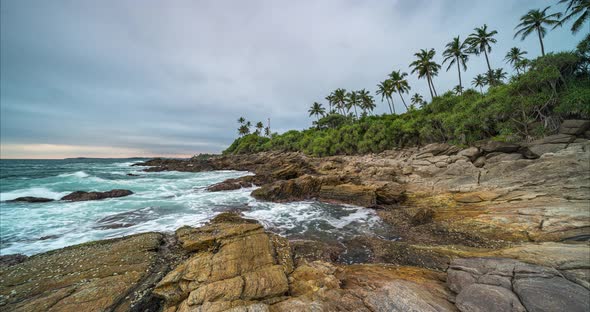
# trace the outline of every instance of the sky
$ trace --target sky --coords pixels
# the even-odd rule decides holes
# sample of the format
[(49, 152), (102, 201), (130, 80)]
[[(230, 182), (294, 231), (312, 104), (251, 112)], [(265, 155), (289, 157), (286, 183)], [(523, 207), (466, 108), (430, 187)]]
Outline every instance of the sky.
[[(219, 153), (237, 137), (237, 119), (242, 116), (254, 123), (271, 119), (272, 132), (309, 128), (312, 120), (306, 112), (313, 101), (325, 102), (323, 98), (336, 88), (376, 90), (376, 84), (395, 68), (408, 72), (411, 94), (419, 93), (429, 100), (427, 83), (410, 73), (408, 66), (414, 59), (413, 54), (423, 48), (436, 48), (438, 63), (445, 44), (458, 34), (463, 40), (474, 28), (485, 24), (499, 33), (490, 58), (493, 68), (502, 67), (511, 72), (503, 60), (508, 49), (514, 46), (527, 50), (530, 58), (540, 55), (538, 39), (532, 35), (524, 41), (512, 38), (518, 19), (530, 9), (551, 6), (551, 12), (565, 8), (556, 1), (532, 0), (392, 0), (388, 1), (334, 0), (279, 1), (275, 0), (230, 1), (80, 0), (1, 0), (0, 5), (0, 158), (35, 158), (152, 156), (185, 157), (200, 153)], [(572, 50), (582, 38), (583, 32), (574, 37), (565, 26), (548, 33), (544, 40), (546, 51)], [(443, 71), (433, 80), (439, 94), (458, 85), (456, 70)], [(471, 56), (462, 80), (469, 83), (474, 76), (485, 71), (484, 57)], [(386, 112), (387, 105), (377, 98), (377, 114)], [(402, 103), (396, 103), (396, 110), (403, 111)]]

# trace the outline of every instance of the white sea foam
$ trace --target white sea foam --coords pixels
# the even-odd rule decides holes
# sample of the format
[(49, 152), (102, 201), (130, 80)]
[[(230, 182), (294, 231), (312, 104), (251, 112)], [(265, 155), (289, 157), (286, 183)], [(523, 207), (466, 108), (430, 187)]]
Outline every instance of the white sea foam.
[(40, 197), (54, 199), (59, 199), (69, 193), (67, 192), (60, 192), (52, 191), (46, 188), (42, 187), (33, 187), (31, 188), (11, 191), (5, 192), (0, 193), (0, 201), (6, 201), (15, 199), (21, 197), (29, 196), (34, 197)]
[(58, 177), (73, 177), (82, 178), (86, 178), (90, 176), (89, 174), (83, 171), (76, 171), (78, 172), (71, 173), (67, 173), (58, 175)]

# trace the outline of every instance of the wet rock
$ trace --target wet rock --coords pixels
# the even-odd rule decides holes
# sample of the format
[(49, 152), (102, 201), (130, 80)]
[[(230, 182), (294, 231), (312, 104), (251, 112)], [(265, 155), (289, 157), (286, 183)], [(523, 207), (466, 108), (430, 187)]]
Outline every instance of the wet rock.
[(405, 188), (401, 184), (394, 182), (389, 182), (379, 187), (375, 190), (376, 200), (377, 205), (388, 205), (397, 204), (404, 201), (406, 197)]
[(131, 190), (115, 189), (114, 190), (103, 192), (95, 192), (77, 191), (69, 194), (61, 198), (61, 200), (74, 201), (80, 201), (99, 200), (109, 198), (115, 198), (128, 196), (134, 193)]
[(322, 181), (318, 178), (307, 175), (295, 179), (287, 180), (281, 180), (270, 184), (264, 185), (258, 189), (254, 190), (251, 195), (256, 198), (259, 199), (271, 201), (287, 201), (302, 200), (317, 197), (322, 183)]
[(38, 197), (24, 196), (26, 197), (19, 197), (12, 200), (9, 200), (9, 202), (22, 202), (37, 203), (41, 203), (54, 201), (54, 199), (53, 199)]
[(28, 256), (21, 254), (9, 254), (7, 255), (0, 255), (0, 267), (3, 267), (15, 265), (24, 262), (28, 257)]
[(590, 120), (565, 120), (561, 125), (559, 131), (560, 134), (575, 135), (582, 135), (586, 130), (590, 129)]
[(246, 177), (239, 178), (233, 179), (228, 179), (222, 182), (214, 184), (206, 188), (207, 191), (212, 192), (217, 192), (222, 191), (233, 190), (250, 187), (254, 186), (254, 179), (251, 175)]
[(141, 175), (130, 173), (125, 174), (128, 176), (135, 177), (139, 176)]
[(426, 209), (422, 208), (412, 217), (411, 221), (414, 226), (416, 226), (426, 224), (432, 222), (433, 218), (434, 218), (435, 214), (434, 210), (430, 209)]
[(513, 153), (518, 151), (520, 147), (520, 145), (512, 143), (493, 141), (488, 141), (487, 143), (480, 147), (485, 153), (501, 152), (499, 153)]

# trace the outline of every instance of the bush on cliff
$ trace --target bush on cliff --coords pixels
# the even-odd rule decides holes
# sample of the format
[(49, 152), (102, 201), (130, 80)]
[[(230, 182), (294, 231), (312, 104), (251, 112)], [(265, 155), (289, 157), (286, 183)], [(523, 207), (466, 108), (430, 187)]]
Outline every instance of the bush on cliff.
[(267, 138), (252, 134), (237, 139), (224, 153), (237, 154), (264, 151), (301, 151), (310, 155), (321, 156), (378, 152), (388, 149), (437, 142), (447, 142), (457, 144), (466, 144), (485, 139), (508, 141), (530, 140), (556, 131), (563, 118), (590, 118), (590, 82), (588, 70), (588, 52), (579, 48), (577, 52), (550, 53), (531, 62), (528, 71), (511, 78), (509, 82), (491, 87), (483, 94), (470, 88), (459, 95), (450, 91), (434, 98), (431, 103), (425, 104), (419, 109), (412, 108), (400, 115), (363, 116), (358, 119), (338, 114), (330, 114), (318, 120), (312, 128), (301, 131), (293, 130)]

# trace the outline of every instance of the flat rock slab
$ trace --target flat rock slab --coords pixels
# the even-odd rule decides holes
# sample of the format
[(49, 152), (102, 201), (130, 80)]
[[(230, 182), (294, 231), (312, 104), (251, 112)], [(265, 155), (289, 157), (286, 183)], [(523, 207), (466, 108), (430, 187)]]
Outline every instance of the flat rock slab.
[(95, 192), (77, 191), (69, 194), (61, 198), (61, 200), (74, 201), (80, 201), (99, 200), (109, 198), (114, 198), (128, 196), (133, 194), (133, 192), (129, 190), (115, 189), (110, 191), (102, 192)]
[(456, 259), (452, 261), (447, 272), (448, 276), (447, 281), (449, 288), (457, 294), (456, 305), (461, 311), (511, 311), (515, 312), (568, 311), (587, 311), (590, 306), (590, 290), (579, 284), (566, 278), (561, 272), (554, 268), (524, 263), (517, 260), (501, 258), (470, 258), (468, 259)]
[(132, 300), (137, 299), (133, 290), (149, 273), (156, 260), (157, 250), (163, 239), (163, 235), (158, 233), (147, 233), (122, 238), (88, 243), (64, 248), (33, 256), (21, 263), (12, 266), (0, 268), (0, 311), (105, 311), (120, 308), (127, 310), (132, 304)]

